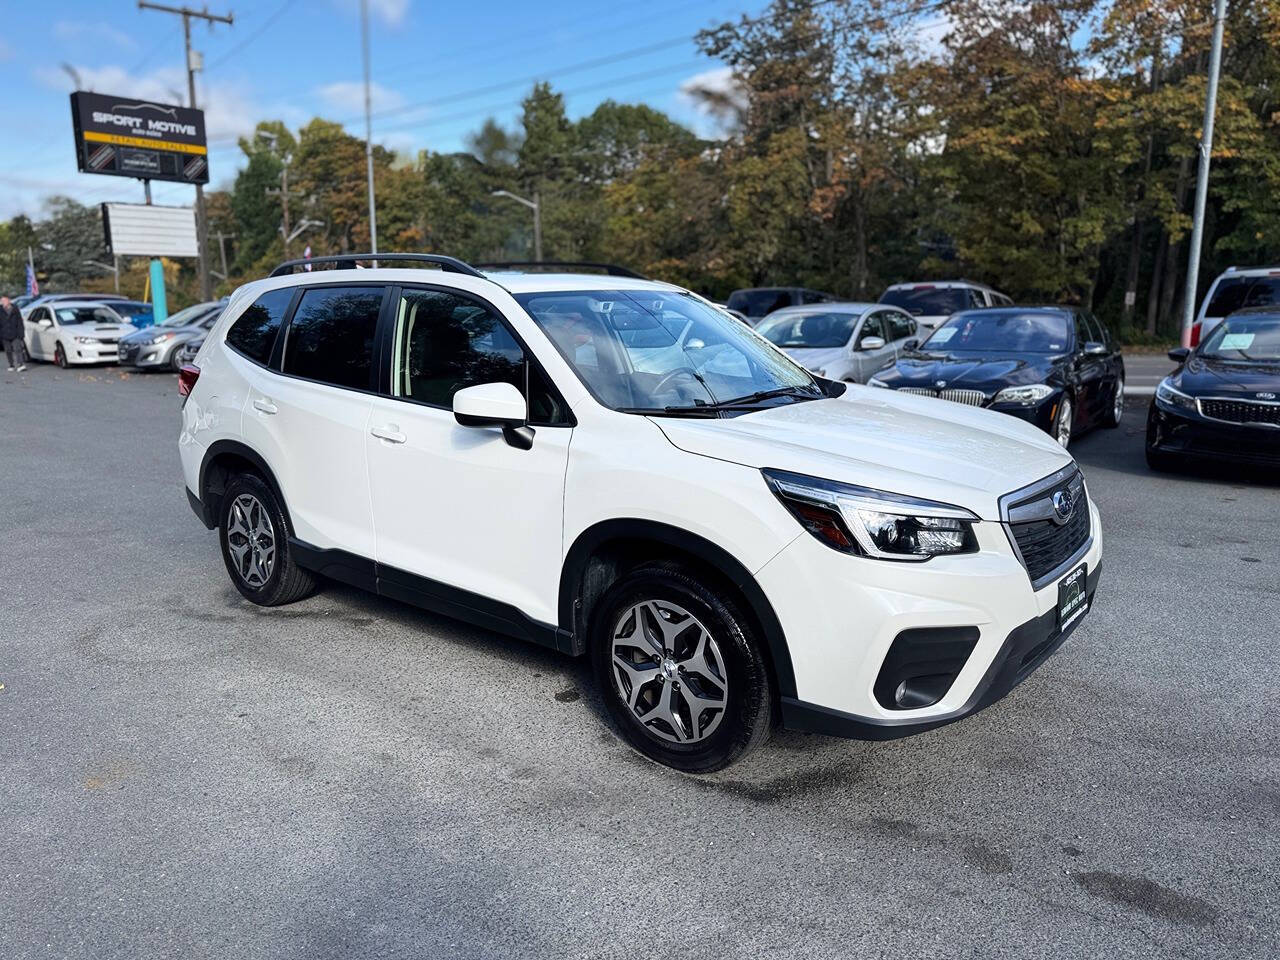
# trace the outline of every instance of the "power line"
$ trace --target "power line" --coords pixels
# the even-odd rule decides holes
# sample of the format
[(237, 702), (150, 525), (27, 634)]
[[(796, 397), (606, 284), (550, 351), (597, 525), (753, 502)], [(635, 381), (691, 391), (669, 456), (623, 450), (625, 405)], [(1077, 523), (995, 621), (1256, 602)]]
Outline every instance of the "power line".
[(297, 0), (285, 0), (261, 25), (258, 29), (234, 45), (206, 67), (205, 72), (215, 69), (230, 59), (261, 36), (294, 4)]

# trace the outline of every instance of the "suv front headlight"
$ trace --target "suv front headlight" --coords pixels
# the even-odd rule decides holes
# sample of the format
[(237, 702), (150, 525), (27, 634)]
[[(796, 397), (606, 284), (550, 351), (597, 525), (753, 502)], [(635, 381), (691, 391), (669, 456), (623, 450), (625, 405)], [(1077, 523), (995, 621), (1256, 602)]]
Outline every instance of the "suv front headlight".
[(1055, 388), (1049, 385), (1041, 383), (1009, 387), (1000, 390), (993, 399), (992, 403), (1015, 403), (1025, 405), (1030, 405), (1040, 402), (1053, 393)]
[(1156, 398), (1159, 403), (1172, 408), (1194, 412), (1199, 412), (1196, 399), (1178, 390), (1172, 386), (1172, 376), (1168, 376), (1157, 386)]
[(968, 510), (948, 504), (767, 468), (762, 472), (772, 492), (812, 536), (842, 552), (888, 560), (924, 561), (934, 556), (977, 552), (977, 544), (973, 526), (980, 519)]

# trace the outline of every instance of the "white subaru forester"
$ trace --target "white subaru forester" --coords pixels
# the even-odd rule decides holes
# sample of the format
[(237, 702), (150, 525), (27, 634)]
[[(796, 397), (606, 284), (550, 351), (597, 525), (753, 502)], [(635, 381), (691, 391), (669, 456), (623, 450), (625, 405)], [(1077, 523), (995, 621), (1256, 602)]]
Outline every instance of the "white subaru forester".
[(229, 577), (248, 600), (270, 606), (304, 598), (321, 578), (338, 580), (592, 660), (603, 700), (624, 737), (644, 754), (683, 771), (723, 768), (766, 739), (773, 725), (876, 740), (905, 736), (957, 720), (1001, 698), (1057, 649), (1091, 604), (1101, 571), (1099, 517), (1072, 457), (1040, 430), (1015, 418), (950, 402), (816, 379), (746, 326), (688, 291), (667, 284), (609, 275), (482, 273), (448, 256), (381, 255), (375, 269), (356, 269), (351, 258), (330, 258), (339, 268), (294, 274), (294, 262), (238, 290), (179, 383), (184, 400), (180, 450), (190, 504), (207, 527), (218, 531)]

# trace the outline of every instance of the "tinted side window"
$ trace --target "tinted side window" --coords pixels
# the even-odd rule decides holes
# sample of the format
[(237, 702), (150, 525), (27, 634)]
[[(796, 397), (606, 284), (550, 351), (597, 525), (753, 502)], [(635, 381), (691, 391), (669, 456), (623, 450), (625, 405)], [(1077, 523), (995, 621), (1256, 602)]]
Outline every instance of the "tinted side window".
[(877, 337), (886, 338), (883, 321), (883, 313), (874, 313), (866, 318), (859, 336), (859, 343), (870, 337)]
[(268, 363), (280, 326), (294, 292), (292, 288), (282, 288), (262, 295), (235, 321), (226, 336), (226, 342), (248, 358), (264, 365)]
[(828, 299), (825, 294), (811, 290), (803, 290), (801, 293), (801, 302), (807, 304), (824, 302)]
[(289, 327), (282, 366), (283, 372), (336, 386), (366, 390), (372, 389), (372, 359), (377, 320), (384, 292), (381, 287), (319, 287), (305, 291)]
[(1078, 352), (1083, 349), (1085, 343), (1093, 339), (1093, 337), (1084, 316), (1079, 313), (1073, 313), (1075, 340), (1075, 348)]
[(1110, 341), (1105, 329), (1099, 320), (1092, 314), (1087, 314), (1086, 317), (1091, 333), (1090, 339), (1096, 342), (1106, 344)]
[[(486, 305), (451, 292), (428, 290), (405, 290), (397, 311), (393, 394), (443, 408), (451, 407), (453, 396), (459, 389), (483, 383), (508, 382), (525, 394), (525, 357), (523, 349), (503, 320)], [(567, 412), (539, 367), (535, 363), (528, 368), (531, 423), (544, 425), (567, 422)]]
[(886, 313), (885, 315), (889, 328), (889, 339), (896, 340), (908, 338), (914, 334), (914, 322), (906, 316), (896, 313)]
[(1205, 311), (1205, 316), (1212, 317), (1224, 317), (1245, 305), (1245, 298), (1253, 282), (1251, 278), (1243, 277), (1232, 277), (1219, 280), (1215, 288), (1209, 304)]
[(981, 290), (967, 289), (968, 304), (969, 308), (982, 308), (987, 306), (983, 292)]

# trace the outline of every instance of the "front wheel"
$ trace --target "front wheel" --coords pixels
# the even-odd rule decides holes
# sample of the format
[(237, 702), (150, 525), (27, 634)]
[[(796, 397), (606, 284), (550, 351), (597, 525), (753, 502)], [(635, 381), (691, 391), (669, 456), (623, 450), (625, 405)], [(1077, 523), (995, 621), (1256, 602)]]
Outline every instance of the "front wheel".
[(590, 631), (594, 672), (607, 708), (629, 745), (655, 761), (689, 773), (707, 773), (724, 768), (767, 740), (773, 722), (772, 687), (765, 657), (751, 625), (730, 595), (707, 585), (676, 564), (652, 564), (634, 570), (614, 585), (598, 603)]
[(1104, 425), (1109, 428), (1116, 428), (1120, 425), (1124, 409), (1125, 387), (1123, 378), (1117, 378), (1113, 402), (1104, 419)]
[(276, 606), (302, 599), (315, 588), (314, 576), (296, 565), (290, 545), (288, 521), (277, 498), (269, 486), (258, 475), (245, 473), (232, 478), (221, 500), (219, 534), (225, 564), (234, 585), (247, 600), (263, 606)]
[(56, 365), (61, 368), (65, 369), (70, 366), (63, 346), (60, 342), (55, 345), (55, 353), (54, 357)]

